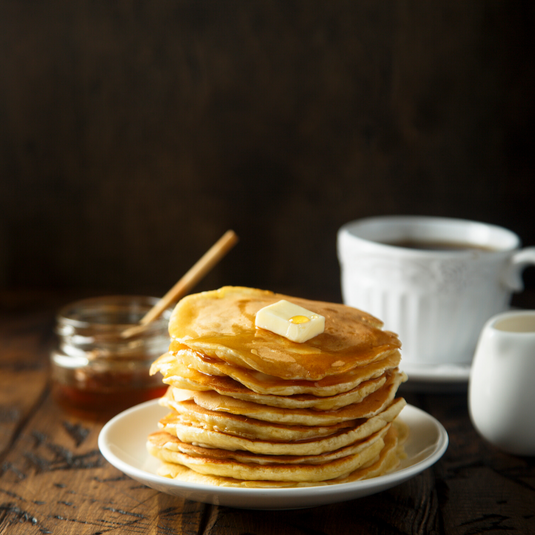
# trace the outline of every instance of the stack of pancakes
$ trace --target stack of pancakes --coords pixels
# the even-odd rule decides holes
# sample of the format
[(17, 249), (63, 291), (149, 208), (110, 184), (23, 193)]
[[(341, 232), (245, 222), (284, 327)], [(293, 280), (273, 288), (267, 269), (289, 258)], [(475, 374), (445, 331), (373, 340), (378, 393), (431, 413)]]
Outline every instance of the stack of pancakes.
[[(159, 423), (160, 431), (148, 436), (148, 451), (163, 462), (159, 473), (168, 477), (223, 486), (254, 487), (293, 487), (342, 483), (381, 475), (395, 468), (403, 454), (402, 444), (409, 430), (396, 418), (406, 403), (395, 395), (406, 376), (397, 368), (400, 361), (400, 342), (395, 334), (382, 330), (382, 322), (364, 312), (343, 305), (295, 298), (261, 290), (238, 287), (225, 287), (218, 290), (190, 295), (179, 302), (170, 320), (169, 329), (172, 340), (169, 351), (153, 364), (151, 373), (161, 372), (169, 389), (160, 402), (171, 410)], [(255, 326), (255, 315), (260, 309), (284, 299), (325, 317), (325, 331), (304, 343), (293, 342), (282, 336)]]

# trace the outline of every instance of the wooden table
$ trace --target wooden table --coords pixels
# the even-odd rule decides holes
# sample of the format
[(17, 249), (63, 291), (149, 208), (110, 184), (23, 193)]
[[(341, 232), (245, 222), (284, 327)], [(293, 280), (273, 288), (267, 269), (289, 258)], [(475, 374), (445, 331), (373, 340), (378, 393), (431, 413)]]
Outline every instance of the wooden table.
[(503, 453), (483, 441), (476, 433), (468, 418), (466, 392), (434, 394), (407, 392), (408, 402), (428, 412), (440, 420), (449, 433), (450, 445), (444, 457), (436, 465), (405, 483), (376, 495), (344, 503), (296, 511), (253, 511), (227, 508), (186, 501), (157, 492), (135, 482), (106, 462), (98, 450), (97, 439), (102, 423), (80, 420), (62, 412), (50, 397), (48, 354), (55, 341), (53, 336), (54, 312), (61, 303), (54, 296), (26, 294), (0, 295), (0, 534), (61, 534), (94, 535), (108, 533), (144, 534), (277, 535), (339, 535), (361, 533), (401, 534), (430, 533), (474, 534), (479, 533), (535, 533), (535, 458), (522, 458)]

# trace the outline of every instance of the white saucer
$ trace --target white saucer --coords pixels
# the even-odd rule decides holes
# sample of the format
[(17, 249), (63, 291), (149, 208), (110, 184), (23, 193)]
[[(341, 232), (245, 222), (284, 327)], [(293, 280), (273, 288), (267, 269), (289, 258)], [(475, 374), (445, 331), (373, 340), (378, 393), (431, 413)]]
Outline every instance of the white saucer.
[(461, 365), (457, 365), (453, 364), (449, 365), (423, 366), (407, 363), (402, 360), (400, 367), (408, 376), (410, 381), (433, 383), (468, 383), (470, 375), (471, 364)]
[(168, 413), (168, 409), (161, 407), (156, 399), (127, 410), (113, 418), (103, 427), (98, 440), (100, 451), (111, 464), (132, 478), (156, 490), (190, 500), (238, 508), (274, 510), (304, 508), (346, 501), (380, 492), (408, 480), (437, 462), (447, 449), (448, 436), (444, 428), (437, 420), (421, 410), (409, 405), (402, 410), (401, 417), (410, 426), (410, 435), (406, 447), (407, 457), (398, 470), (387, 475), (358, 482), (320, 487), (289, 488), (279, 489), (231, 488), (181, 482), (158, 476), (157, 472), (160, 462), (148, 454), (145, 444), (148, 435), (158, 429), (157, 421)]

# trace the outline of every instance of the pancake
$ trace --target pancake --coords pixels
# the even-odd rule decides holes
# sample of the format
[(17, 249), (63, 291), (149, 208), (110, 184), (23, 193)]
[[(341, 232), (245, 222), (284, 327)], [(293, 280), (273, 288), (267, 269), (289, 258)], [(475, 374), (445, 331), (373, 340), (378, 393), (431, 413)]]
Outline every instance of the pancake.
[[(150, 373), (161, 373), (168, 390), (160, 402), (170, 412), (158, 422), (160, 430), (148, 437), (147, 450), (161, 461), (160, 474), (186, 481), (209, 483), (213, 485), (264, 488), (336, 484), (380, 475), (397, 467), (403, 455), (402, 445), (407, 435), (407, 428), (397, 419), (406, 402), (396, 395), (399, 387), (407, 378), (398, 368), (401, 359), (400, 342), (396, 334), (384, 331), (380, 320), (362, 311), (343, 305), (290, 297), (266, 291), (239, 287), (226, 287), (189, 296), (177, 303), (169, 322), (170, 350), (153, 363)], [(299, 319), (320, 315), (325, 318), (325, 331), (298, 343), (255, 325), (255, 316), (260, 309), (284, 299), (305, 309)]]
[[(184, 388), (184, 379), (202, 383), (203, 379), (206, 385), (212, 384), (212, 377), (229, 377), (256, 393), (283, 396), (293, 396), (297, 394), (310, 394), (317, 397), (329, 397), (353, 390), (366, 380), (378, 377), (383, 374), (385, 370), (398, 365), (401, 358), (398, 351), (393, 352), (385, 358), (341, 374), (337, 377), (332, 376), (316, 381), (294, 380), (285, 380), (225, 363), (220, 361), (207, 362), (196, 356), (194, 351), (187, 350), (181, 350), (175, 353), (167, 353), (155, 361), (151, 367), (151, 373), (161, 372), (164, 376), (163, 382)], [(205, 378), (195, 375), (195, 371), (201, 373)]]
[[(362, 448), (362, 442), (357, 442), (334, 451), (317, 455), (262, 455), (240, 450), (228, 450), (216, 448), (209, 448), (182, 442), (176, 437), (164, 431), (159, 431), (149, 435), (149, 442), (151, 442), (151, 447), (156, 449), (164, 448), (170, 452), (177, 452), (185, 454), (191, 457), (208, 458), (214, 461), (222, 460), (226, 461), (233, 460), (241, 463), (269, 465), (276, 464), (320, 464), (358, 453)], [(381, 436), (385, 435), (391, 424), (389, 424), (376, 433)]]
[(361, 441), (354, 449), (354, 453), (318, 464), (298, 463), (267, 463), (263, 464), (239, 462), (233, 459), (215, 459), (209, 456), (202, 457), (192, 456), (165, 448), (158, 448), (150, 449), (153, 443), (149, 441), (149, 451), (162, 460), (183, 465), (199, 473), (245, 480), (302, 481), (312, 482), (328, 480), (347, 475), (374, 459), (384, 447), (384, 442), (382, 438), (389, 429), (385, 428)]
[(227, 386), (234, 386), (237, 388), (218, 388), (220, 385), (213, 381), (214, 390), (221, 394), (223, 394), (238, 400), (248, 401), (265, 405), (269, 407), (302, 409), (311, 408), (317, 410), (329, 411), (338, 409), (354, 403), (359, 403), (370, 394), (382, 386), (386, 381), (386, 373), (382, 376), (361, 384), (352, 390), (334, 396), (320, 397), (309, 395), (276, 396), (268, 394), (264, 395), (253, 392), (242, 385), (231, 380), (232, 384)]
[[(308, 395), (278, 396), (257, 394), (229, 378), (213, 378), (211, 384), (216, 392), (224, 396), (243, 401), (261, 404), (269, 407), (303, 409), (311, 408), (324, 411), (335, 410), (353, 403), (359, 403), (370, 394), (383, 386), (386, 381), (387, 373), (380, 377), (363, 383), (351, 391), (334, 396), (326, 397), (319, 397)], [(198, 382), (183, 380), (174, 384), (187, 385), (186, 390), (192, 387), (201, 392), (208, 392), (209, 388), (204, 388)], [(183, 390), (179, 387), (170, 387), (170, 392)]]
[(162, 400), (162, 404), (172, 409), (176, 412), (184, 412), (183, 406), (187, 400), (193, 400), (195, 404), (211, 411), (234, 414), (269, 422), (283, 423), (293, 425), (307, 425), (311, 426), (326, 425), (332, 425), (351, 420), (371, 417), (378, 413), (391, 403), (401, 382), (406, 378), (405, 374), (398, 372), (391, 372), (385, 380), (385, 385), (371, 393), (361, 402), (350, 404), (339, 409), (326, 411), (309, 409), (299, 409), (270, 407), (263, 404), (245, 401), (221, 395), (214, 391), (198, 392), (171, 388)]
[[(385, 357), (390, 353), (400, 348), (401, 343), (394, 333), (382, 330), (382, 322), (365, 312), (339, 304), (295, 298), (267, 291), (240, 287), (224, 287), (218, 290), (190, 295), (182, 299), (175, 308), (169, 321), (169, 330), (172, 340), (169, 351), (181, 350), (184, 345), (209, 357), (216, 357), (230, 364), (284, 379), (320, 380), (330, 375), (338, 375)], [(255, 328), (255, 314), (264, 307), (282, 300), (287, 300), (325, 317), (325, 331), (305, 343), (296, 343), (267, 330)]]
[(319, 426), (287, 425), (274, 423), (223, 412), (208, 410), (198, 405), (193, 401), (185, 401), (180, 403), (170, 404), (174, 410), (163, 421), (165, 426), (174, 425), (184, 425), (246, 438), (254, 440), (268, 440), (277, 442), (300, 441), (336, 434), (340, 429), (352, 426), (352, 421), (341, 422), (336, 424)]
[(209, 447), (232, 450), (243, 450), (266, 455), (318, 455), (341, 448), (363, 439), (378, 431), (394, 420), (406, 404), (403, 398), (398, 398), (384, 411), (369, 419), (356, 420), (354, 426), (340, 430), (329, 436), (306, 440), (290, 442), (281, 442), (246, 438), (190, 425), (185, 425), (169, 416), (160, 420), (159, 425), (162, 429), (177, 437), (183, 442)]
[[(398, 419), (390, 428), (384, 438), (384, 447), (376, 457), (370, 461), (346, 476), (324, 481), (301, 481), (297, 482), (293, 481), (241, 480), (231, 477), (225, 477), (202, 474), (178, 463), (170, 462), (163, 462), (158, 472), (162, 476), (191, 483), (205, 484), (222, 487), (257, 488), (277, 488), (323, 486), (353, 482), (380, 476), (393, 470), (399, 466), (400, 460), (403, 456), (402, 446), (408, 432), (406, 425)], [(150, 450), (154, 446), (148, 446)]]

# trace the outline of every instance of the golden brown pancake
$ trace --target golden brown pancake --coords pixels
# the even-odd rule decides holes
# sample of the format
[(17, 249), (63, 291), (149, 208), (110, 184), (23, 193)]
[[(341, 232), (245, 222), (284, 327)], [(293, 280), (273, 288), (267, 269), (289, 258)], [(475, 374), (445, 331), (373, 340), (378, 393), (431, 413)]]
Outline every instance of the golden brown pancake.
[(175, 404), (168, 404), (175, 410), (165, 418), (166, 425), (173, 425), (177, 424), (195, 427), (245, 438), (280, 442), (301, 441), (335, 434), (341, 429), (352, 426), (352, 421), (345, 421), (330, 425), (306, 426), (296, 424), (290, 425), (274, 423), (224, 412), (207, 410), (190, 400)]
[[(279, 396), (293, 396), (297, 394), (311, 394), (317, 397), (329, 397), (355, 389), (364, 381), (381, 376), (385, 370), (397, 366), (400, 360), (400, 356), (398, 352), (364, 366), (342, 373), (337, 376), (330, 376), (318, 381), (294, 380), (287, 380), (221, 362), (205, 363), (202, 359), (195, 357), (194, 352), (187, 350), (182, 350), (175, 353), (169, 353), (162, 356), (154, 362), (151, 368), (151, 374), (160, 371), (164, 376), (164, 382), (178, 387), (190, 388), (184, 385), (185, 380), (213, 385), (214, 377), (230, 377), (255, 393)], [(202, 374), (200, 377), (195, 372)]]
[(350, 404), (339, 409), (326, 411), (310, 409), (277, 408), (258, 403), (249, 402), (221, 395), (214, 391), (197, 392), (170, 388), (167, 394), (162, 400), (162, 404), (180, 413), (187, 410), (189, 400), (209, 411), (239, 415), (264, 421), (294, 425), (307, 425), (311, 426), (324, 425), (332, 425), (350, 420), (371, 417), (384, 409), (393, 399), (400, 383), (405, 379), (405, 374), (398, 372), (388, 373), (388, 378), (380, 389), (372, 392), (361, 402)]
[[(170, 319), (169, 330), (172, 340), (170, 351), (180, 350), (184, 345), (209, 357), (216, 357), (230, 364), (286, 379), (320, 380), (330, 375), (338, 375), (386, 356), (400, 348), (400, 341), (395, 334), (382, 330), (382, 322), (365, 312), (343, 305), (296, 298), (261, 290), (238, 287), (224, 287), (218, 290), (190, 295), (181, 300), (175, 308)], [(296, 343), (269, 331), (255, 328), (255, 315), (260, 309), (284, 299), (303, 307), (325, 317), (325, 332), (304, 343)]]
[(210, 447), (233, 450), (243, 450), (266, 455), (320, 455), (349, 445), (365, 438), (381, 429), (396, 418), (406, 404), (403, 398), (398, 398), (385, 410), (372, 418), (356, 420), (354, 426), (340, 430), (329, 436), (293, 442), (282, 442), (270, 440), (251, 439), (191, 425), (185, 425), (173, 418), (173, 415), (162, 419), (159, 423), (162, 429), (177, 437), (183, 442)]
[[(209, 458), (213, 461), (222, 460), (228, 461), (233, 460), (241, 463), (266, 465), (277, 464), (306, 464), (313, 465), (328, 462), (357, 453), (362, 449), (362, 441), (358, 441), (350, 445), (331, 452), (318, 455), (267, 455), (257, 454), (241, 450), (230, 450), (215, 448), (209, 448), (182, 442), (176, 437), (164, 431), (159, 431), (149, 435), (149, 440), (152, 444), (152, 448), (163, 448), (188, 455), (192, 457)], [(390, 423), (376, 433), (380, 436), (384, 436), (390, 427)]]
[[(183, 481), (225, 487), (258, 488), (275, 488), (321, 486), (352, 482), (379, 476), (394, 470), (399, 464), (403, 456), (402, 445), (406, 438), (408, 431), (405, 424), (398, 419), (388, 431), (384, 439), (384, 447), (376, 457), (346, 476), (324, 481), (294, 481), (242, 480), (231, 477), (225, 477), (201, 474), (183, 465), (173, 462), (163, 462), (158, 473), (163, 476)], [(156, 441), (149, 448), (157, 458), (156, 448), (164, 447)], [(153, 440), (151, 435), (149, 442)]]
[[(175, 308), (169, 326), (172, 341), (168, 352), (154, 362), (150, 373), (160, 372), (170, 389), (159, 402), (171, 412), (159, 422), (160, 431), (149, 436), (147, 446), (150, 453), (162, 461), (161, 474), (186, 481), (203, 482), (221, 486), (256, 487), (279, 487), (335, 484), (377, 476), (395, 468), (403, 455), (402, 445), (408, 433), (397, 417), (405, 405), (405, 399), (397, 397), (398, 386), (408, 378), (398, 368), (401, 357), (399, 340), (395, 334), (382, 330), (382, 322), (367, 313), (343, 305), (294, 298), (261, 290), (238, 287), (224, 287), (219, 290), (191, 295), (183, 299)], [(284, 299), (325, 317), (325, 331), (302, 344), (255, 326), (255, 315), (262, 308)]]
[(325, 460), (322, 464), (294, 463), (264, 463), (266, 464), (240, 462), (234, 459), (216, 459), (210, 456), (201, 457), (188, 455), (177, 451), (171, 451), (165, 448), (156, 448), (151, 451), (162, 460), (181, 464), (199, 473), (246, 480), (303, 481), (311, 482), (328, 480), (347, 475), (374, 459), (384, 447), (383, 437), (389, 429), (385, 428), (361, 441), (354, 449), (354, 453), (332, 460)]

